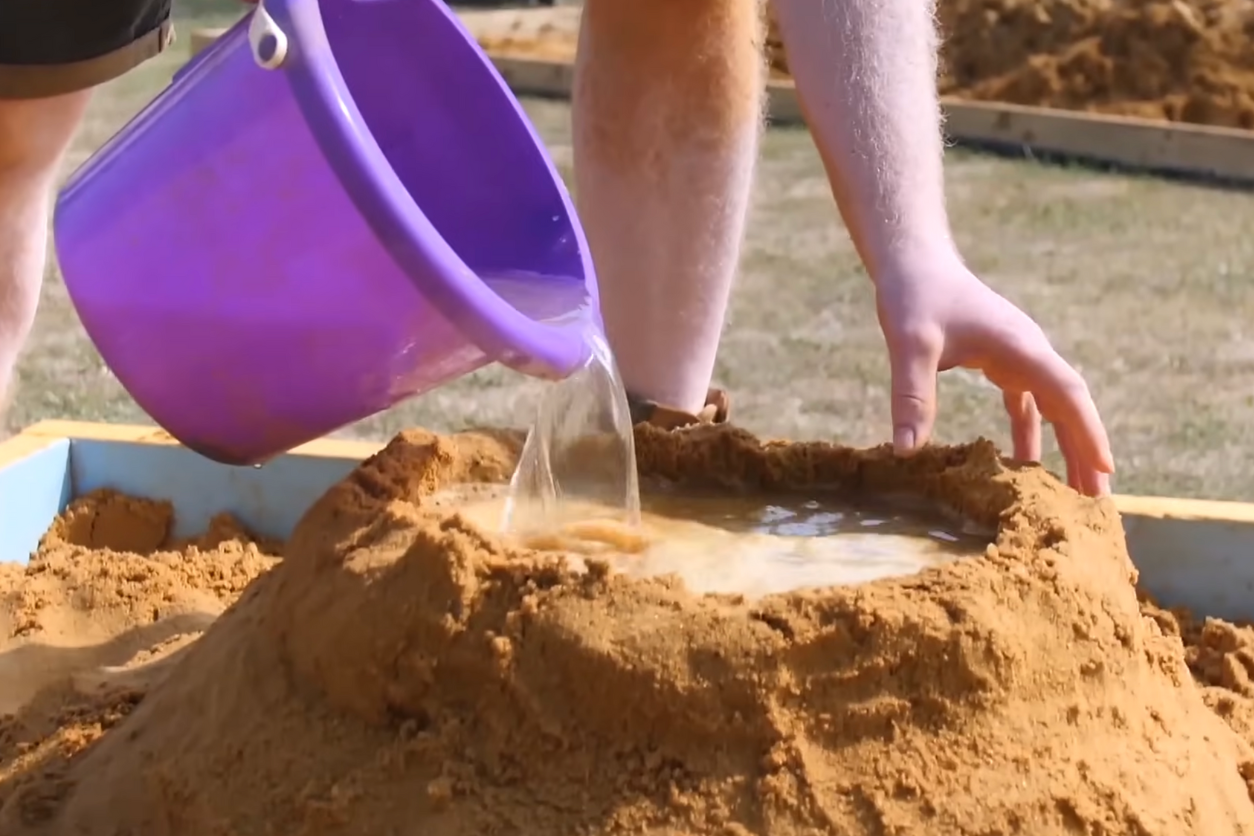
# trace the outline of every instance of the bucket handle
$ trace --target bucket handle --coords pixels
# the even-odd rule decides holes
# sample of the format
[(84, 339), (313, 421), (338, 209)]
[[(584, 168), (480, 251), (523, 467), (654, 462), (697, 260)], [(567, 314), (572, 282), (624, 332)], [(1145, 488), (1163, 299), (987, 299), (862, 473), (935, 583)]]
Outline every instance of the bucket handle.
[[(266, 12), (262, 1), (258, 0), (249, 22), (248, 35), (251, 51), (255, 62), (264, 69), (272, 70), (280, 67), (286, 58), (288, 47), (288, 41), (286, 35)], [(213, 52), (212, 46), (202, 50), (173, 73), (172, 81), (177, 82)]]
[(264, 0), (258, 0), (248, 27), (248, 37), (254, 61), (263, 69), (271, 70), (278, 69), (284, 62), (288, 49), (288, 40), (286, 35), (273, 19), (266, 12)]

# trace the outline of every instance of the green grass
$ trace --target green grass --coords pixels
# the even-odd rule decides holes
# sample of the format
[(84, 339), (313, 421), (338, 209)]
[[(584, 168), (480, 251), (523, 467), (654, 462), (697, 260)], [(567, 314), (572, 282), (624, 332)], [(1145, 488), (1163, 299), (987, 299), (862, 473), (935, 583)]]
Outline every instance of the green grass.
[[(1245, 464), (1254, 452), (1254, 328), (1248, 312), (1254, 310), (1254, 196), (1139, 177), (1105, 175), (953, 151), (948, 166), (951, 215), (967, 259), (988, 282), (1033, 314), (1088, 379), (1110, 428), (1119, 466), (1116, 489), (1128, 493), (1254, 499), (1254, 471)], [(765, 139), (750, 232), (716, 378), (733, 392), (736, 422), (765, 435), (871, 445), (888, 437), (888, 374), (869, 285), (837, 216), (811, 141), (803, 130), (771, 130)], [(7, 420), (13, 427), (51, 416), (114, 421), (146, 421), (105, 368), (81, 331), (54, 266), (49, 268), (42, 308)], [(346, 430), (343, 435), (383, 437), (412, 424), (447, 430), (468, 424), (525, 425), (543, 384), (492, 367)], [(75, 166), (158, 91), (185, 57), (187, 24), (183, 40), (173, 51), (100, 91), (69, 161)], [(942, 376), (940, 439), (954, 441), (981, 435), (1009, 441), (996, 392), (978, 376), (959, 371)], [(526, 106), (560, 164), (570, 164), (568, 107), (561, 103), (533, 101)], [(182, 6), (199, 23), (225, 23), (239, 13), (234, 3), (199, 1)]]

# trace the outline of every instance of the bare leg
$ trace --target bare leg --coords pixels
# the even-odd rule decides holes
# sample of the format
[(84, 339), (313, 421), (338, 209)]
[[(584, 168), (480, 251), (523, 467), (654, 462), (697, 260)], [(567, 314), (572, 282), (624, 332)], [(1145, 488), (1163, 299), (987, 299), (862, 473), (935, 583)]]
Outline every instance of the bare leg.
[(638, 396), (695, 414), (705, 401), (739, 255), (760, 128), (763, 78), (759, 5), (751, 0), (586, 0), (580, 37), (573, 99), (574, 151), (578, 204), (596, 265), (607, 334), (629, 391)]
[(46, 259), (48, 214), (58, 165), (80, 121), (90, 93), (85, 91), (46, 99), (0, 100), (0, 399), (11, 386), (15, 362), (34, 321)]
[(48, 99), (0, 100), (0, 397), (4, 397), (13, 381), (14, 366), (35, 318), (48, 248), (48, 214), (58, 165), (87, 107), (89, 90)]

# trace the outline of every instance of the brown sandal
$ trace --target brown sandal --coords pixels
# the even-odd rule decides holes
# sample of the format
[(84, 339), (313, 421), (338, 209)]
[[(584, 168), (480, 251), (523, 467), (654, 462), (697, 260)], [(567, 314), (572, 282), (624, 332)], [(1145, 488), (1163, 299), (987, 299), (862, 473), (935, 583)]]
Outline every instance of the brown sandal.
[(673, 430), (700, 424), (720, 424), (728, 421), (730, 410), (730, 398), (724, 390), (710, 389), (703, 408), (696, 415), (643, 399), (628, 394), (630, 413), (633, 424), (648, 423), (663, 430)]

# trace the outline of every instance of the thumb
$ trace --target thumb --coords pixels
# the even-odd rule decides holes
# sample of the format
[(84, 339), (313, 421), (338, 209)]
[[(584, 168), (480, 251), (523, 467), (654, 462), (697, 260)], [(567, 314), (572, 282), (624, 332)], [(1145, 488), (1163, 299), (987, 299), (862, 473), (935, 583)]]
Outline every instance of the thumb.
[(936, 418), (937, 380), (940, 351), (939, 339), (915, 338), (897, 342), (889, 348), (891, 372), (893, 439), (895, 453), (906, 454), (919, 449), (930, 439)]

